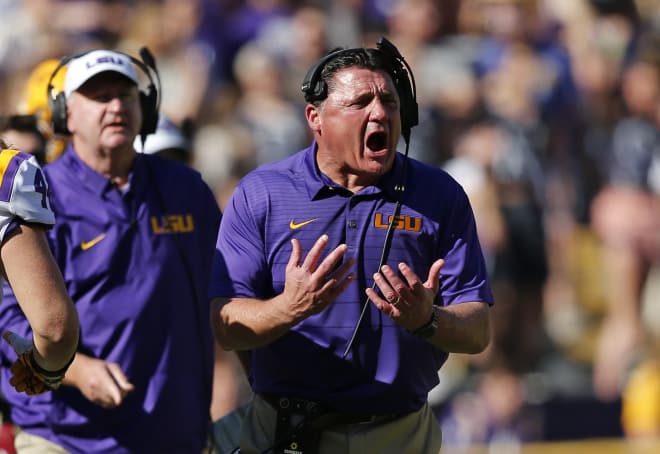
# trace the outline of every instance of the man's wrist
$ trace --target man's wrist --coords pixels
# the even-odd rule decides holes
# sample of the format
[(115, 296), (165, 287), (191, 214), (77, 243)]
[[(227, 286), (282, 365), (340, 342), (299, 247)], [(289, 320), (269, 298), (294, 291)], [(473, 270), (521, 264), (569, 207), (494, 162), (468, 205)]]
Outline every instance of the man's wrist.
[(414, 335), (423, 339), (428, 339), (432, 337), (437, 329), (438, 325), (438, 319), (437, 306), (433, 305), (430, 318), (425, 324), (416, 329), (408, 332)]
[(29, 355), (30, 367), (36, 372), (41, 375), (45, 378), (49, 380), (61, 380), (70, 366), (73, 361), (75, 357), (75, 352), (67, 363), (63, 368), (54, 371), (48, 370), (39, 365), (36, 360), (34, 353), (34, 349), (32, 349)]

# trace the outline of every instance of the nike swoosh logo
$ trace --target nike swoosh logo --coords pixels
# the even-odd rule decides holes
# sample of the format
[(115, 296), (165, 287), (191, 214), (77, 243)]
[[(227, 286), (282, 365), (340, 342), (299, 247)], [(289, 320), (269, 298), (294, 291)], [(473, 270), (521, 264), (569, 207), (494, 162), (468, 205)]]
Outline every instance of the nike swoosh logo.
[(291, 220), (289, 225), (290, 229), (291, 229), (295, 230), (300, 228), (317, 220), (319, 218), (314, 218), (299, 223), (295, 223), (293, 219)]
[(89, 241), (85, 242), (81, 242), (80, 246), (82, 250), (87, 250), (91, 248), (97, 244), (101, 241), (107, 236), (104, 232), (96, 237)]

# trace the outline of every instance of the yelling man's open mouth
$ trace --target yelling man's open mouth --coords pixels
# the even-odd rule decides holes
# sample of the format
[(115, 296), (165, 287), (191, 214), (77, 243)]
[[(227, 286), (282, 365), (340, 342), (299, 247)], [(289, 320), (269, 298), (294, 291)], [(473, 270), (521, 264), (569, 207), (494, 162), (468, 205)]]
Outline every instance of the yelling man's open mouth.
[(369, 134), (366, 140), (366, 146), (369, 151), (376, 154), (383, 154), (387, 152), (387, 139), (388, 137), (386, 131), (376, 131)]

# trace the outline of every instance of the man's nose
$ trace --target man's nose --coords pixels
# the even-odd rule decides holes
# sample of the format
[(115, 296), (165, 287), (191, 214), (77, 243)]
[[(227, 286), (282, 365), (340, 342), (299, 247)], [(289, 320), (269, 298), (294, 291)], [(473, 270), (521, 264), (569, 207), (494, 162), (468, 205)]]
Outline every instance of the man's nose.
[(376, 98), (372, 102), (370, 113), (370, 119), (377, 120), (381, 120), (386, 119), (388, 114), (385, 105), (380, 99)]
[(117, 95), (110, 96), (110, 98), (107, 102), (108, 110), (113, 111), (120, 111), (124, 107), (125, 101), (118, 93)]

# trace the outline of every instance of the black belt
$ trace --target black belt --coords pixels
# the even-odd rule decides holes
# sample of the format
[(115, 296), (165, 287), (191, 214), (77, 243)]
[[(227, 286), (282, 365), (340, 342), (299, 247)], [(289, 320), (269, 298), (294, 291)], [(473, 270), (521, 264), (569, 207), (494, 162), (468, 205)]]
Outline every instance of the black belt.
[(264, 394), (260, 393), (259, 396), (275, 409), (286, 409), (290, 408), (295, 412), (299, 412), (306, 415), (309, 419), (310, 423), (320, 429), (337, 426), (346, 425), (369, 424), (378, 424), (392, 421), (404, 415), (397, 413), (368, 414), (360, 413), (351, 413), (335, 411), (324, 404), (314, 400), (269, 394)]

